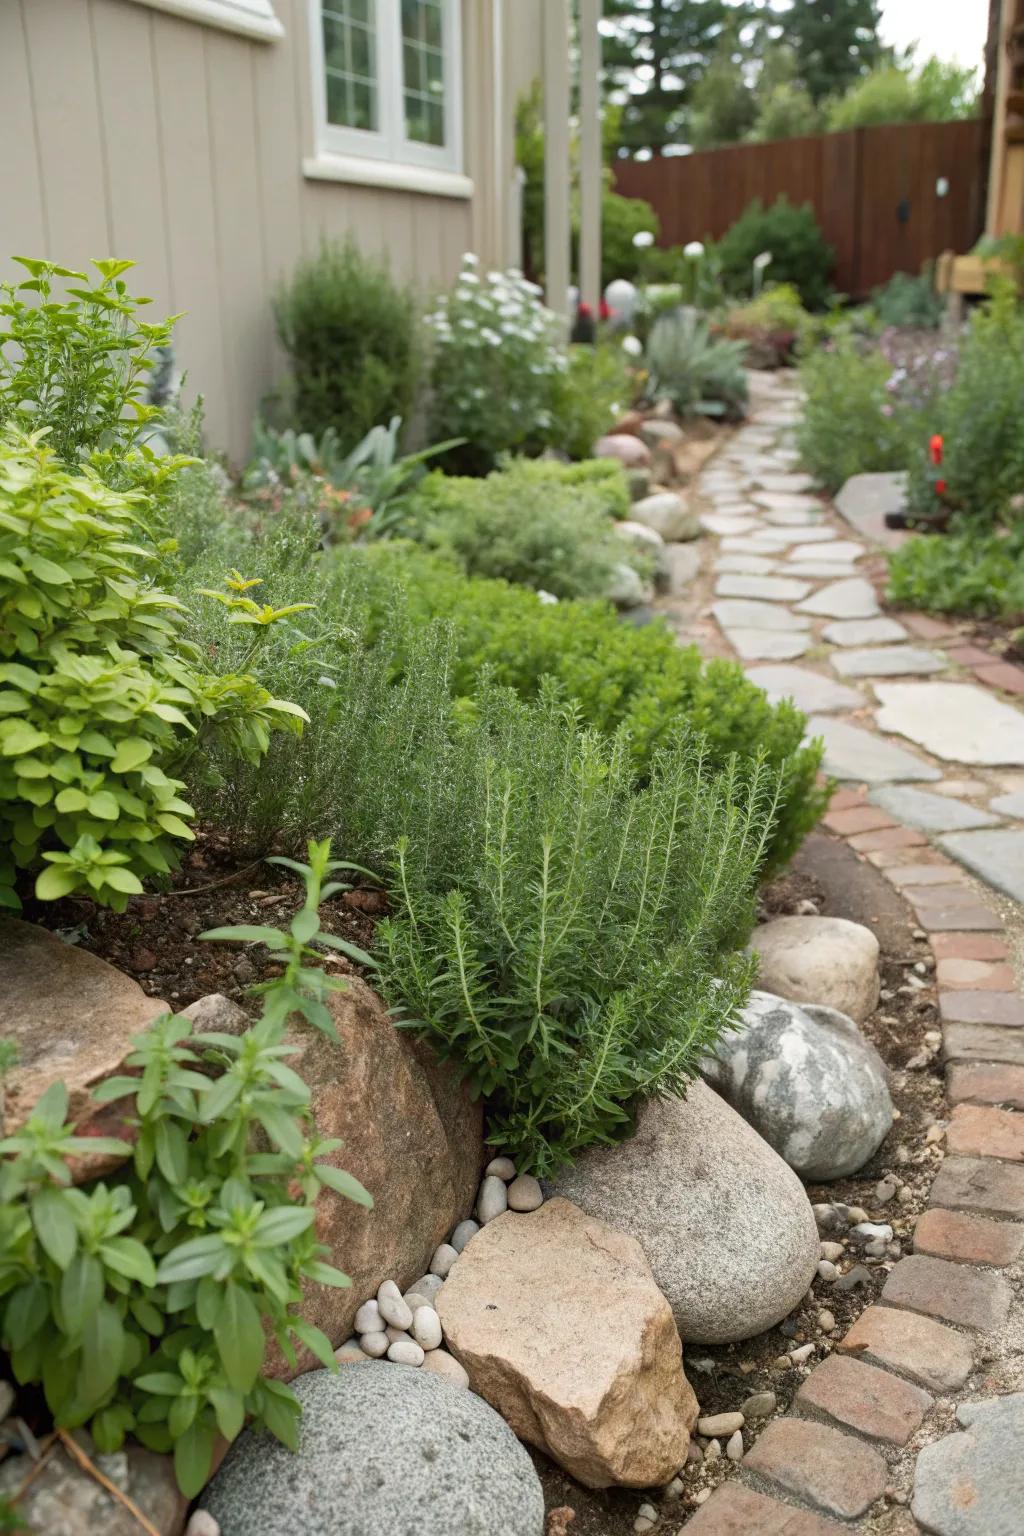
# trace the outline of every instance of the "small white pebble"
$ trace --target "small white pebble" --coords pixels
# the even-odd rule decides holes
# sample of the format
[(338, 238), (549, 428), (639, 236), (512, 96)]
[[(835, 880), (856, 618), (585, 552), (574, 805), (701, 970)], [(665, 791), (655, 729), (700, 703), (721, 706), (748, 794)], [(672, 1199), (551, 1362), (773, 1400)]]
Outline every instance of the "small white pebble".
[(470, 1240), (480, 1229), (479, 1223), (471, 1219), (467, 1219), (458, 1224), (451, 1235), (450, 1244), (457, 1252), (461, 1254)]
[(662, 1497), (665, 1502), (670, 1503), (678, 1502), (684, 1490), (684, 1484), (678, 1477), (674, 1477), (667, 1485), (663, 1491)]
[(711, 1496), (713, 1490), (709, 1488), (703, 1488), (696, 1493), (693, 1498), (693, 1504), (699, 1506), (703, 1505)]
[(394, 1343), (408, 1339), (410, 1336), (409, 1330), (405, 1329), (399, 1329), (389, 1325), (385, 1331), (389, 1343)]
[(645, 1533), (651, 1531), (654, 1527), (656, 1522), (648, 1517), (639, 1514), (634, 1521), (633, 1526), (633, 1530), (638, 1533)]
[(817, 1273), (819, 1278), (824, 1282), (829, 1284), (834, 1283), (838, 1276), (838, 1271), (835, 1263), (826, 1259), (822, 1259), (817, 1266)]
[(658, 1517), (658, 1513), (655, 1507), (651, 1504), (646, 1502), (639, 1507), (638, 1514), (652, 1520), (656, 1521)]
[(387, 1280), (382, 1283), (378, 1290), (377, 1299), (380, 1316), (384, 1323), (406, 1331), (412, 1322), (412, 1314), (395, 1281)]
[(459, 1256), (457, 1250), (448, 1243), (442, 1243), (436, 1250), (431, 1261), (430, 1268), (431, 1273), (442, 1279), (446, 1278)]
[(537, 1179), (531, 1175), (520, 1175), (508, 1185), (507, 1194), (508, 1206), (512, 1211), (526, 1213), (538, 1209), (543, 1203), (543, 1192)]
[(822, 1259), (834, 1263), (841, 1259), (845, 1251), (843, 1244), (837, 1242), (827, 1241), (823, 1241), (820, 1246)]
[(744, 1444), (741, 1430), (736, 1430), (726, 1443), (725, 1452), (727, 1458), (735, 1462), (742, 1460), (744, 1452)]
[(393, 1362), (411, 1366), (422, 1366), (425, 1356), (424, 1350), (411, 1339), (395, 1341), (388, 1347), (387, 1358)]
[(382, 1358), (387, 1352), (390, 1342), (385, 1331), (363, 1334), (360, 1339), (360, 1346), (364, 1353), (371, 1358)]
[(380, 1331), (382, 1326), (379, 1304), (375, 1298), (363, 1303), (357, 1311), (354, 1322), (355, 1333), (360, 1334)]
[(807, 1361), (814, 1352), (815, 1348), (814, 1343), (807, 1343), (792, 1351), (789, 1358), (794, 1365), (801, 1365)]
[(702, 1416), (697, 1421), (697, 1430), (699, 1434), (710, 1438), (718, 1436), (730, 1436), (735, 1430), (743, 1428), (744, 1418), (742, 1412), (732, 1411)]
[(825, 1332), (830, 1332), (836, 1328), (836, 1320), (832, 1312), (826, 1309), (824, 1309), (818, 1313), (817, 1322), (819, 1327)]
[(507, 1183), (515, 1179), (517, 1171), (515, 1163), (509, 1158), (505, 1156), (499, 1156), (490, 1161), (485, 1170), (485, 1177), (496, 1177)]
[(412, 1337), (427, 1352), (438, 1348), (442, 1341), (442, 1326), (437, 1312), (429, 1304), (418, 1308), (414, 1313), (412, 1328)]
[(717, 1438), (712, 1438), (706, 1447), (704, 1453), (704, 1460), (708, 1462), (720, 1459), (722, 1450), (720, 1442)]
[(221, 1528), (219, 1522), (206, 1510), (197, 1510), (191, 1516), (185, 1529), (184, 1536), (221, 1536)]
[(456, 1387), (469, 1390), (469, 1376), (459, 1361), (443, 1349), (438, 1349), (426, 1353), (423, 1368), (436, 1374), (451, 1382)]
[(485, 1225), (498, 1216), (504, 1213), (508, 1205), (508, 1200), (506, 1184), (499, 1176), (486, 1176), (481, 1184), (477, 1202), (477, 1215), (481, 1225)]
[(404, 1294), (404, 1299), (412, 1312), (414, 1317), (417, 1309), (424, 1306), (433, 1308), (433, 1299), (429, 1296), (411, 1291)]

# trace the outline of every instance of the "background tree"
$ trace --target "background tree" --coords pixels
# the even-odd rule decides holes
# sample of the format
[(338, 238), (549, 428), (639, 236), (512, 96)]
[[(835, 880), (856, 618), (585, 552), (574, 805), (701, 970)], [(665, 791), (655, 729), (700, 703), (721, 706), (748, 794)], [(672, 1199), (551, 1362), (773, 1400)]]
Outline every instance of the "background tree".
[(822, 113), (799, 78), (797, 60), (793, 49), (785, 43), (755, 30), (755, 44), (762, 39), (763, 59), (756, 86), (756, 116), (748, 136), (750, 140), (765, 141), (815, 134), (822, 131), (823, 124)]
[(828, 106), (827, 127), (834, 131), (887, 123), (902, 123), (916, 121), (948, 121), (971, 116), (977, 108), (977, 78), (973, 70), (932, 58), (916, 71), (908, 58), (903, 62), (874, 70), (851, 88), (846, 95)]
[(736, 21), (730, 20), (721, 33), (708, 68), (692, 90), (687, 117), (687, 139), (695, 149), (705, 149), (738, 142), (748, 134), (758, 115), (757, 96), (748, 78), (749, 68), (746, 52), (741, 45)]
[(614, 32), (603, 40), (603, 62), (607, 84), (624, 94), (620, 146), (631, 153), (644, 148), (659, 152), (667, 145), (686, 142), (685, 123), (687, 106), (712, 57), (723, 30), (741, 8), (721, 0), (605, 0), (605, 20), (614, 24)]
[(814, 102), (843, 94), (849, 86), (884, 59), (886, 52), (879, 36), (880, 6), (877, 0), (791, 0), (790, 8), (779, 16), (784, 35), (795, 52), (799, 77)]

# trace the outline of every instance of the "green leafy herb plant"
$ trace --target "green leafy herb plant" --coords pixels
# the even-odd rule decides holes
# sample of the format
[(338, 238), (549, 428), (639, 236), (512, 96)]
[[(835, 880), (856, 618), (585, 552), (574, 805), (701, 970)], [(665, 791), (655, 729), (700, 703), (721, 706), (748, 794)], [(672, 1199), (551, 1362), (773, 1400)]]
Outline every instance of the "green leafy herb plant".
[[(299, 1406), (289, 1386), (264, 1372), (269, 1342), (293, 1368), (300, 1347), (334, 1370), (331, 1340), (299, 1313), (303, 1282), (348, 1286), (314, 1235), (314, 1204), (323, 1187), (368, 1208), (373, 1199), (353, 1177), (327, 1160), (342, 1144), (318, 1136), (312, 1123), (308, 1088), (287, 1062), (296, 1048), (284, 1042), (286, 1020), (294, 1009), (317, 1021), (327, 982), (307, 961), (333, 937), (320, 931), (315, 903), (338, 888), (323, 878), (340, 868), (327, 844), (309, 845), (310, 866), (296, 865), (306, 883), (306, 900), (287, 933), (258, 931), (289, 960), (283, 975), (262, 985), (263, 1016), (245, 1033), (195, 1032), (188, 1018), (166, 1015), (134, 1040), (125, 1075), (110, 1079), (94, 1093), (98, 1102), (129, 1101), (136, 1142), (78, 1136), (67, 1121), (68, 1095), (63, 1083), (52, 1084), (20, 1130), (0, 1141), (0, 1336), (17, 1382), (40, 1385), (57, 1427), (88, 1426), (100, 1451), (116, 1451), (129, 1433), (155, 1452), (173, 1451), (178, 1485), (191, 1498), (205, 1485), (217, 1435), (233, 1441), (248, 1420), (295, 1448)], [(72, 1188), (69, 1161), (81, 1153), (121, 1154), (131, 1161), (108, 1180)]]

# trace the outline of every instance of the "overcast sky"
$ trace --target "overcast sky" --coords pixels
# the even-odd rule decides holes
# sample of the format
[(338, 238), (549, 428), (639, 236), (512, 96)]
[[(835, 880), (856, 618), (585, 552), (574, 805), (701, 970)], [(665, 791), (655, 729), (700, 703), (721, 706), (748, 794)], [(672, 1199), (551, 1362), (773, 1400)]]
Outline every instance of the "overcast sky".
[(919, 41), (918, 56), (923, 59), (933, 54), (943, 60), (973, 66), (980, 66), (987, 24), (988, 0), (881, 0), (882, 34), (886, 42), (901, 47)]

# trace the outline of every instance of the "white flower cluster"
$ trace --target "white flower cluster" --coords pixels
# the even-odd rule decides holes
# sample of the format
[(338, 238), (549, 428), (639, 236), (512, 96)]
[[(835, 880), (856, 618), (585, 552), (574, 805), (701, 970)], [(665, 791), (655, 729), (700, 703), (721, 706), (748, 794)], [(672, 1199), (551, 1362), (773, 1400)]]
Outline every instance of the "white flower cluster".
[(541, 290), (516, 269), (480, 273), (477, 257), (467, 253), (452, 293), (441, 298), (425, 320), (433, 336), (434, 419), (444, 435), (465, 436), (486, 451), (517, 448), (550, 424), (551, 381), (568, 368), (567, 357), (559, 342), (559, 322), (541, 303)]

